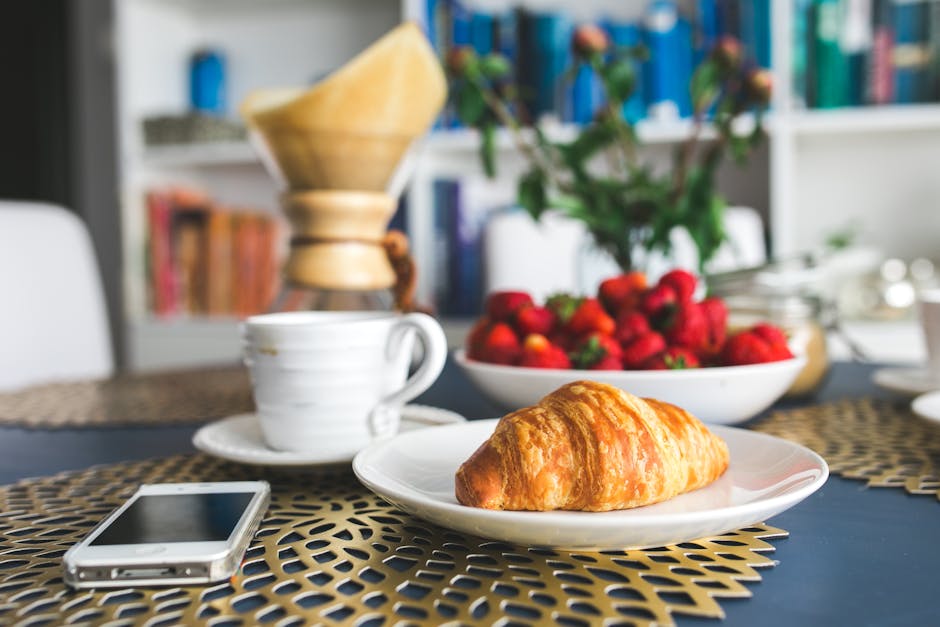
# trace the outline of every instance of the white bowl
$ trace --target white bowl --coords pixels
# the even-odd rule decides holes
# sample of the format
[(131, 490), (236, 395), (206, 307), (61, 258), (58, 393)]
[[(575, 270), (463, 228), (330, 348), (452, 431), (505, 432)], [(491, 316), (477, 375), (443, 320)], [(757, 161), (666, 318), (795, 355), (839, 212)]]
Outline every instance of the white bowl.
[(662, 370), (636, 371), (544, 369), (497, 365), (467, 359), (464, 348), (454, 352), (455, 360), (478, 388), (491, 400), (509, 410), (533, 405), (550, 392), (571, 381), (587, 379), (610, 384), (638, 396), (656, 398), (684, 408), (704, 422), (715, 424), (737, 424), (757, 415), (782, 396), (793, 382), (807, 361), (802, 355), (786, 360), (754, 365), (700, 368), (684, 370)]

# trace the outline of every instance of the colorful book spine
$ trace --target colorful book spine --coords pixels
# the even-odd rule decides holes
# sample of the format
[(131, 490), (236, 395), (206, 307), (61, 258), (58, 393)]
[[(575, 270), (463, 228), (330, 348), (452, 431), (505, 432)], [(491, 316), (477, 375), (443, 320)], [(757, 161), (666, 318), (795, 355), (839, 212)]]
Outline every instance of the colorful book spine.
[(894, 76), (895, 103), (914, 103), (926, 100), (929, 61), (928, 20), (928, 3), (923, 0), (893, 0), (894, 46), (892, 52)]
[(494, 16), (488, 13), (477, 11), (473, 11), (470, 16), (469, 29), (469, 36), (470, 44), (479, 55), (487, 55), (495, 50), (494, 36), (495, 32), (495, 23)]
[(658, 120), (673, 120), (690, 113), (688, 85), (691, 74), (691, 28), (687, 20), (680, 18), (676, 3), (668, 0), (656, 0), (650, 4), (644, 19), (646, 42), (649, 52), (647, 80), (648, 114), (650, 118)]
[(846, 104), (846, 61), (840, 45), (840, 37), (843, 21), (842, 6), (840, 0), (815, 0), (814, 8), (815, 16), (814, 50), (815, 54), (815, 105), (819, 108), (829, 108), (840, 107)]
[(559, 114), (567, 109), (570, 89), (564, 78), (565, 73), (571, 63), (570, 50), (570, 40), (573, 26), (571, 21), (565, 14), (558, 12), (537, 13), (534, 20), (533, 43), (536, 52), (534, 114), (536, 118), (548, 114)]
[(867, 84), (867, 101), (873, 104), (881, 105), (890, 103), (894, 101), (894, 67), (892, 59), (892, 52), (894, 48), (894, 31), (891, 18), (891, 0), (874, 0), (872, 14), (872, 45)]
[(811, 46), (808, 40), (810, 13), (812, 9), (812, 0), (795, 0), (793, 6), (791, 39), (792, 53), (791, 69), (792, 73), (792, 83), (793, 107), (809, 107), (809, 102), (807, 86), (808, 80), (809, 50)]
[(872, 5), (871, 0), (844, 0), (844, 21), (840, 43), (846, 58), (847, 84), (846, 93), (846, 104), (850, 106), (857, 106), (865, 104), (867, 100), (866, 88), (867, 82), (866, 77), (871, 56), (872, 40)]

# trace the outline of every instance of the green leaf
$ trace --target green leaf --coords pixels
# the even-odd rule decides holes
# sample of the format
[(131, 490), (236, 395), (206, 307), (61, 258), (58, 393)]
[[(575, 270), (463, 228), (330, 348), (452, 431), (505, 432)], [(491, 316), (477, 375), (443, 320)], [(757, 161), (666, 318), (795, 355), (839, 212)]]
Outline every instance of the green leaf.
[(518, 202), (524, 208), (537, 220), (548, 206), (544, 173), (538, 168), (531, 170), (520, 179), (518, 185)]
[(495, 158), (495, 133), (496, 129), (495, 125), (492, 121), (488, 121), (482, 125), (480, 130), (481, 134), (480, 153), (481, 162), (485, 173), (488, 178), (494, 178), (496, 173)]
[(601, 67), (601, 77), (607, 90), (610, 99), (621, 103), (627, 100), (635, 89), (636, 79), (636, 74), (631, 60), (615, 58)]
[(456, 112), (461, 121), (468, 126), (476, 126), (487, 110), (486, 104), (482, 94), (477, 87), (471, 84), (467, 84), (463, 89), (459, 90), (456, 96)]
[(508, 75), (511, 69), (511, 65), (506, 57), (498, 53), (491, 53), (482, 57), (479, 62), (480, 72), (485, 76), (492, 79), (502, 78)]
[(692, 76), (690, 83), (690, 92), (693, 108), (697, 111), (702, 111), (706, 110), (717, 96), (720, 88), (719, 73), (714, 61), (707, 60), (700, 64)]

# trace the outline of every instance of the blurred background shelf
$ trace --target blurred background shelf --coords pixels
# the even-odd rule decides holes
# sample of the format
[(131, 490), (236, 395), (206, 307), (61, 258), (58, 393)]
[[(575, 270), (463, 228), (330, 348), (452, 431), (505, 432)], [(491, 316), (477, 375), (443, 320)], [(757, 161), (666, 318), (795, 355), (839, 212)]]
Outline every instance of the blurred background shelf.
[[(234, 357), (238, 350), (219, 348), (226, 341), (234, 341), (235, 321), (209, 318), (168, 321), (151, 318), (146, 287), (148, 230), (144, 193), (157, 185), (180, 184), (206, 189), (219, 203), (248, 205), (278, 214), (277, 190), (248, 141), (146, 146), (140, 124), (149, 116), (186, 111), (188, 103), (187, 68), (192, 52), (207, 46), (224, 51), (227, 60), (228, 112), (233, 120), (238, 102), (253, 88), (307, 85), (344, 62), (404, 18), (426, 22), (426, 0), (283, 0), (260, 3), (247, 0), (127, 0), (113, 3), (118, 151), (120, 160), (120, 213), (123, 303), (120, 313), (126, 338), (125, 366), (132, 370), (155, 367), (173, 356), (163, 348), (176, 345), (192, 364)], [(718, 182), (731, 204), (753, 207), (763, 220), (769, 252), (783, 256), (817, 248), (831, 235), (852, 231), (860, 244), (877, 245), (887, 256), (934, 256), (940, 231), (940, 178), (933, 173), (940, 158), (940, 104), (919, 104), (808, 110), (798, 104), (792, 80), (796, 2), (771, 2), (770, 41), (775, 90), (772, 112), (767, 119), (768, 141), (745, 168), (723, 167)], [(432, 303), (445, 278), (447, 243), (436, 224), (435, 184), (443, 178), (459, 181), (481, 180), (476, 132), (465, 129), (443, 129), (432, 132), (415, 151), (412, 175), (399, 220), (410, 236), (419, 267), (419, 300)], [(689, 134), (690, 121), (643, 122), (636, 126), (645, 157), (656, 167), (665, 167), (675, 145)], [(586, 0), (575, 6), (564, 5), (573, 24), (607, 17), (625, 22), (641, 20), (649, 0)], [(506, 131), (497, 133), (501, 175), (493, 185), (503, 185), (511, 205), (516, 176), (525, 167)], [(463, 5), (481, 13), (503, 13), (517, 5), (511, 0), (467, 0)], [(467, 320), (445, 316), (452, 343), (468, 328)], [(559, 123), (549, 133), (558, 141), (574, 137), (577, 126)], [(535, 0), (525, 5), (530, 9), (558, 13), (563, 5), (547, 0)], [(681, 11), (695, 11), (696, 2), (679, 2)], [(744, 118), (741, 125), (753, 125), (753, 118)]]

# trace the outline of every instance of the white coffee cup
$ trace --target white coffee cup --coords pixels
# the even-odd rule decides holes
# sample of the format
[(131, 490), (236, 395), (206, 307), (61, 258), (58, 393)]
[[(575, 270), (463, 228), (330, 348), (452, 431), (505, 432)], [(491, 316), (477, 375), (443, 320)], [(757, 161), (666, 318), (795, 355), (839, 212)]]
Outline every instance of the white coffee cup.
[[(429, 388), (443, 369), (447, 351), (446, 339), (439, 323), (428, 315), (415, 313), (403, 315), (390, 312), (329, 312), (310, 311), (276, 313), (249, 317), (242, 326), (244, 361), (250, 372), (254, 398), (263, 437), (270, 448), (333, 458), (353, 455), (374, 439), (393, 435), (398, 431), (401, 406)], [(408, 378), (416, 334), (423, 345), (423, 358), (414, 373)]]
[(934, 288), (925, 288), (918, 291), (918, 311), (926, 349), (927, 362), (926, 366), (932, 378), (940, 381), (940, 287)]

